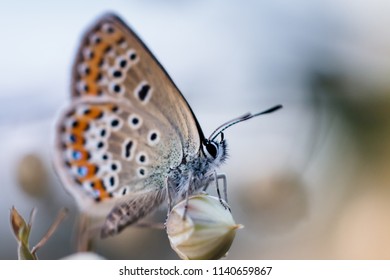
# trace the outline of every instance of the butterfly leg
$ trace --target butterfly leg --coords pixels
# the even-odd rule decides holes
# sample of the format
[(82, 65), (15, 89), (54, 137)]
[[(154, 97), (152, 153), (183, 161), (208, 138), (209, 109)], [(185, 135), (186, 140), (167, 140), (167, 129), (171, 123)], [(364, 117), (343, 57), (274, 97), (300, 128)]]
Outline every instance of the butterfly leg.
[(202, 189), (202, 192), (206, 193), (206, 191), (208, 188), (211, 182), (215, 180), (215, 176), (210, 176), (208, 181)]
[[(222, 205), (225, 209), (229, 209), (229, 211), (231, 211), (230, 207), (227, 204), (228, 201), (227, 196), (227, 184), (226, 175), (224, 174), (217, 174), (216, 170), (215, 172), (214, 170), (214, 177), (216, 184), (216, 188), (219, 200)], [(219, 184), (218, 182), (221, 178), (223, 182), (223, 190), (225, 202), (223, 201), (220, 193)]]
[(222, 179), (223, 183), (223, 188), (224, 198), (226, 202), (227, 203), (228, 203), (227, 190), (227, 182), (226, 175), (224, 174), (217, 174), (217, 181), (216, 179), (217, 183), (219, 179)]
[(188, 210), (189, 198), (190, 191), (192, 193), (191, 187), (193, 182), (193, 179), (192, 174), (189, 178), (191, 179), (189, 180), (188, 181), (187, 186), (185, 194), (185, 203), (183, 216), (183, 220), (185, 220)]
[(185, 220), (188, 210), (189, 196), (189, 192), (190, 184), (188, 184), (188, 186), (185, 196), (185, 204), (184, 209), (183, 220)]
[(165, 185), (167, 195), (168, 205), (168, 211), (167, 216), (168, 216), (172, 209), (172, 201), (171, 190), (170, 185), (168, 180), (167, 178)]
[[(216, 186), (217, 194), (221, 204), (226, 208), (230, 210), (230, 207), (226, 204), (228, 202), (227, 193), (227, 182), (226, 175), (224, 174), (218, 174), (215, 170), (213, 176), (210, 176), (209, 180), (202, 189), (202, 192), (206, 193), (206, 191), (212, 181), (214, 181), (216, 182)], [(226, 203), (225, 204), (222, 200), (222, 198), (220, 192), (218, 180), (219, 180), (222, 179), (223, 183), (223, 190), (224, 198)]]

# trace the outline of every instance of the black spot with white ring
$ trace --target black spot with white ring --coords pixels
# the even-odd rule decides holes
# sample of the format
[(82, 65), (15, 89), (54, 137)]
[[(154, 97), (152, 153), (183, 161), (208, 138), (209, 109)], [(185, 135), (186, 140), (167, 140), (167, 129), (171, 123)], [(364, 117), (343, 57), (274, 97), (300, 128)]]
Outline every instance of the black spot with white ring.
[(157, 133), (153, 132), (155, 133), (153, 133), (150, 135), (150, 139), (151, 141), (155, 141), (157, 138)]
[(115, 70), (115, 72), (114, 70), (112, 74), (114, 78), (118, 78), (122, 77), (122, 72), (118, 70)]
[(133, 49), (128, 49), (128, 51), (126, 53), (126, 57), (128, 61), (132, 64), (134, 64), (138, 62), (139, 58), (135, 50)]
[(88, 84), (84, 81), (79, 81), (77, 84), (77, 90), (81, 93), (87, 93), (89, 89)]
[(84, 77), (89, 75), (91, 71), (87, 64), (85, 63), (83, 63), (78, 66), (78, 71), (80, 75)]
[(141, 167), (142, 168), (138, 168), (137, 172), (139, 177), (142, 178), (146, 177), (147, 173), (146, 175), (146, 169)]
[(100, 149), (104, 147), (104, 144), (101, 140), (99, 143), (98, 141), (97, 148)]
[(106, 33), (111, 34), (115, 32), (115, 29), (109, 24), (104, 24), (102, 27), (102, 31)]
[(148, 135), (147, 138), (148, 144), (153, 146), (159, 143), (160, 139), (160, 133), (156, 130), (151, 130)]
[(95, 34), (91, 37), (91, 40), (90, 38), (91, 43), (96, 45), (100, 43), (101, 43), (101, 37)]
[(119, 125), (119, 120), (117, 119), (115, 119), (111, 121), (111, 126), (114, 127), (118, 127)]
[(133, 151), (135, 147), (135, 143), (134, 141), (130, 139), (123, 142), (122, 147), (122, 154), (123, 158), (127, 160), (131, 160), (133, 157)]
[(121, 68), (125, 68), (127, 65), (127, 61), (123, 59), (121, 61), (120, 59), (119, 65)]
[(122, 85), (118, 83), (114, 82), (110, 84), (109, 88), (112, 93), (116, 95), (123, 95), (125, 91), (125, 87)]
[(142, 125), (142, 119), (139, 115), (135, 114), (131, 114), (128, 118), (128, 125), (133, 129), (137, 129), (141, 127)]
[(94, 52), (88, 47), (87, 47), (83, 49), (83, 56), (85, 60), (89, 60), (93, 59), (94, 56)]
[(134, 61), (137, 57), (138, 56), (134, 53), (132, 53), (129, 58), (130, 58), (130, 60)]
[(145, 85), (141, 85), (143, 86), (138, 90), (138, 97), (141, 101), (145, 101), (148, 96), (150, 89), (150, 85), (146, 84)]
[(137, 154), (137, 163), (141, 165), (146, 165), (148, 162), (148, 157), (145, 152), (141, 152)]
[(152, 96), (153, 89), (147, 81), (141, 81), (138, 85), (134, 90), (134, 94), (135, 98), (139, 100), (142, 104), (147, 104), (151, 98)]
[(91, 112), (92, 111), (88, 108), (84, 110), (83, 114), (85, 115), (89, 115)]

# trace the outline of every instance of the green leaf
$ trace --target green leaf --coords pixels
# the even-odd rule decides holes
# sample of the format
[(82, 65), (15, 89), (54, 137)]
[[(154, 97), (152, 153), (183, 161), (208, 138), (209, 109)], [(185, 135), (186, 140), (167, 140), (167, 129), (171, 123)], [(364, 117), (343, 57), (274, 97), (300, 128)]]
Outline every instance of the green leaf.
[[(27, 224), (23, 217), (19, 214), (15, 207), (12, 207), (10, 215), (12, 229), (17, 240), (27, 246), (29, 241), (29, 237), (31, 229), (31, 221)], [(34, 211), (33, 209), (30, 216), (31, 217)]]
[(30, 250), (27, 245), (20, 242), (18, 248), (18, 259), (21, 260), (37, 260), (37, 259), (36, 255), (31, 253)]
[(22, 260), (37, 260), (35, 253), (34, 255), (29, 248), (29, 237), (31, 229), (31, 218), (35, 210), (32, 210), (29, 223), (27, 224), (23, 217), (19, 214), (15, 207), (12, 207), (10, 215), (11, 225), (14, 234), (17, 240), (18, 244), (18, 258)]

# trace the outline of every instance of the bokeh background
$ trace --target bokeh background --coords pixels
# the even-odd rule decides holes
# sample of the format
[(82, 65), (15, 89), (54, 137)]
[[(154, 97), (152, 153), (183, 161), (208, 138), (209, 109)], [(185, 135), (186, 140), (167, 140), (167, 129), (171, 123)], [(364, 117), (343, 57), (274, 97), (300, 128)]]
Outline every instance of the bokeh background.
[[(55, 115), (69, 102), (70, 71), (81, 34), (96, 17), (107, 11), (116, 12), (136, 31), (164, 66), (193, 108), (206, 135), (227, 120), (249, 111), (256, 112), (280, 103), (284, 105), (284, 110), (237, 125), (226, 132), (230, 150), (230, 158), (220, 171), (227, 174), (229, 197), (235, 220), (246, 227), (239, 231), (227, 259), (390, 259), (390, 2), (385, 0), (259, 1), (205, 1), (132, 1), (128, 0), (98, 1), (26, 1), (0, 1), (0, 184), (0, 259), (17, 259), (16, 241), (12, 235), (9, 220), (9, 211), (13, 205), (26, 217), (34, 206), (37, 210), (31, 240), (32, 245), (39, 241), (62, 207), (67, 207), (71, 213), (38, 255), (41, 259), (59, 259), (75, 252), (75, 227), (77, 212), (74, 201), (63, 189), (54, 173), (51, 162)], [(113, 259), (178, 259), (170, 247), (165, 232), (149, 229), (129, 228), (119, 236), (94, 243), (95, 251), (103, 257)], [(164, 210), (154, 218), (164, 219)]]

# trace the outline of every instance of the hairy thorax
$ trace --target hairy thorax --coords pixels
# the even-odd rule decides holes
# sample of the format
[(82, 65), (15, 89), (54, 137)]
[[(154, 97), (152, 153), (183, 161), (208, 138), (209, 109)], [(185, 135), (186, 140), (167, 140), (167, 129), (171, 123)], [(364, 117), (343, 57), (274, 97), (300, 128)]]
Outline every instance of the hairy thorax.
[(182, 163), (175, 168), (171, 169), (168, 174), (168, 188), (172, 198), (175, 200), (179, 200), (184, 198), (188, 192), (189, 195), (196, 193), (200, 191), (208, 186), (210, 182), (214, 180), (216, 169), (222, 164), (226, 157), (226, 154), (220, 157), (213, 159), (208, 158), (200, 151), (198, 155), (191, 157), (183, 158)]

